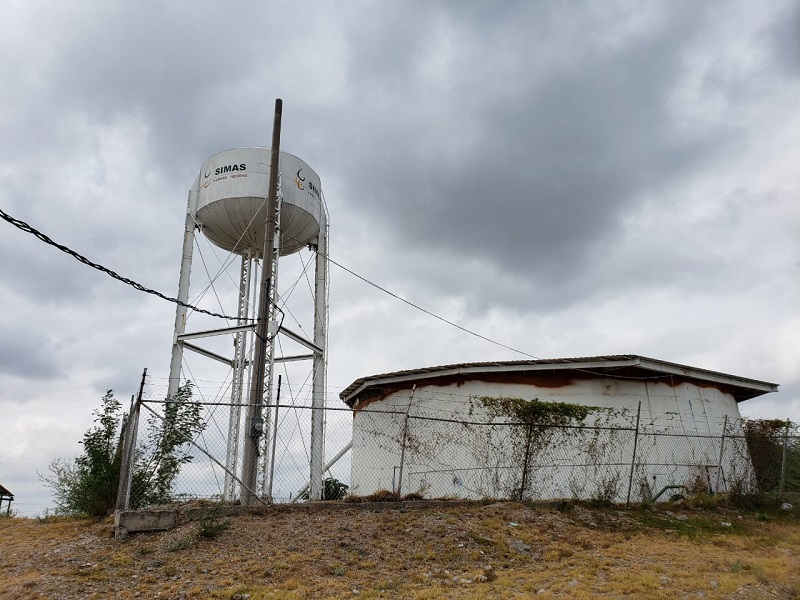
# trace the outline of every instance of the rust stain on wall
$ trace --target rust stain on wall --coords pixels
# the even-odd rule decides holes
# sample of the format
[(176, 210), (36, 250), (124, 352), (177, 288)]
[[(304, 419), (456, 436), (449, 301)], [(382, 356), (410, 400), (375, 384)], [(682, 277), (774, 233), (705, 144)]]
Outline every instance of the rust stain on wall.
[(386, 385), (379, 388), (368, 388), (359, 395), (357, 403), (353, 408), (355, 413), (375, 402), (381, 401), (397, 391), (409, 390), (416, 384), (417, 388), (430, 387), (445, 387), (453, 385), (461, 386), (469, 382), (533, 385), (544, 388), (558, 388), (568, 386), (578, 379), (595, 379), (596, 375), (570, 371), (568, 372), (550, 371), (540, 372), (520, 372), (492, 373), (461, 375), (453, 375), (441, 377), (422, 378), (390, 385)]
[(689, 377), (670, 375), (654, 375), (652, 371), (644, 371), (635, 367), (623, 367), (612, 371), (596, 372), (589, 370), (560, 370), (496, 372), (461, 374), (437, 377), (421, 377), (378, 387), (365, 389), (359, 396), (356, 403), (353, 407), (354, 413), (399, 391), (410, 390), (415, 384), (418, 388), (431, 387), (462, 386), (470, 382), (531, 385), (536, 387), (554, 389), (568, 386), (579, 380), (591, 380), (602, 379), (622, 381), (638, 381), (642, 383), (662, 383), (674, 388), (688, 383), (698, 387), (716, 389), (731, 395), (739, 401), (735, 388), (722, 384), (694, 379)]

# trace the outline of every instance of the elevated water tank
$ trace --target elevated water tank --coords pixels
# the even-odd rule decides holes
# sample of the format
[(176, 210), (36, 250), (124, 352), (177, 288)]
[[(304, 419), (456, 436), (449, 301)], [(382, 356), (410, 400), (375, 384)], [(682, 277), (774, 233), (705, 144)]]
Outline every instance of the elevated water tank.
[[(265, 235), (266, 201), (268, 189), (271, 152), (269, 148), (237, 148), (221, 152), (208, 159), (203, 165), (197, 181), (198, 199), (196, 217), (210, 241), (221, 248), (239, 254), (245, 254), (249, 250), (258, 255), (262, 253)], [(320, 179), (316, 172), (298, 157), (285, 152), (280, 152), (281, 193), (283, 200), (280, 217), (281, 232), (280, 241), (280, 255), (284, 256), (296, 252), (317, 239), (323, 214)]]

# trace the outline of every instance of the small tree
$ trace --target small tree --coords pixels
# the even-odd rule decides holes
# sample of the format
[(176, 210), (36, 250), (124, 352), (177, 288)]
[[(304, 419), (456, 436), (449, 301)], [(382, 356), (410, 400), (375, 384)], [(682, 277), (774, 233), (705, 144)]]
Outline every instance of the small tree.
[(121, 405), (115, 398), (112, 390), (108, 390), (101, 400), (101, 408), (94, 411), (96, 425), (86, 432), (81, 443), (84, 449), (83, 454), (71, 462), (58, 458), (49, 465), (52, 477), (40, 476), (46, 487), (52, 487), (57, 513), (77, 515), (82, 514), (99, 517), (105, 515), (114, 507), (119, 480), (120, 460), (119, 412)]
[[(50, 476), (39, 475), (45, 486), (53, 490), (57, 514), (104, 517), (114, 508), (119, 484), (121, 460), (121, 433), (128, 415), (121, 413), (121, 405), (115, 398), (112, 390), (108, 390), (101, 400), (101, 408), (94, 411), (96, 424), (85, 433), (82, 442), (83, 454), (72, 461), (57, 458), (49, 466)], [(200, 415), (200, 406), (192, 400), (192, 384), (188, 382), (179, 388), (177, 395), (165, 404), (164, 419), (150, 417), (146, 441), (137, 448), (132, 486), (132, 506), (137, 507), (142, 505), (168, 501), (174, 481), (182, 465), (193, 459), (180, 449), (206, 426)]]
[(174, 398), (169, 398), (165, 405), (163, 420), (152, 414), (148, 419), (148, 431), (146, 441), (137, 448), (131, 487), (131, 507), (136, 509), (140, 506), (170, 502), (172, 485), (182, 466), (194, 458), (187, 453), (180, 453), (179, 449), (193, 440), (195, 436), (204, 430), (205, 424), (201, 416), (201, 406), (192, 400), (192, 383), (188, 382), (179, 388)]

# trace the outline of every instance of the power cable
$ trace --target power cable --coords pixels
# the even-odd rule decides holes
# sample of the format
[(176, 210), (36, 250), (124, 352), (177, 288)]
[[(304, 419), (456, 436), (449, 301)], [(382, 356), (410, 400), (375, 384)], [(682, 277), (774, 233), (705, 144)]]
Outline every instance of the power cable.
[[(105, 267), (92, 261), (64, 245), (60, 244), (27, 223), (13, 217), (0, 208), (0, 217), (24, 232), (32, 234), (41, 241), (71, 256), (83, 264), (100, 271), (119, 281), (128, 285), (139, 291), (153, 295), (167, 301), (210, 316), (228, 320), (234, 320), (238, 318), (206, 310), (184, 302), (176, 298), (167, 296), (155, 290), (148, 288)], [(255, 321), (255, 319), (248, 319), (248, 321)]]
[[(309, 244), (309, 249), (321, 256), (327, 261), (335, 265), (366, 283), (402, 302), (430, 316), (462, 331), (478, 338), (522, 355), (539, 360), (541, 358), (531, 354), (496, 341), (477, 333), (440, 316), (409, 301), (383, 287), (360, 275), (334, 260), (328, 255), (319, 251), (319, 247), (315, 245)], [(300, 241), (292, 236), (287, 236), (296, 241)], [(327, 206), (326, 211), (327, 216)]]
[[(161, 293), (120, 275), (114, 271), (92, 261), (64, 245), (57, 243), (48, 236), (23, 221), (17, 219), (0, 209), (0, 217), (24, 232), (32, 234), (40, 240), (71, 256), (80, 262), (104, 273), (115, 279), (136, 289), (200, 313), (227, 320), (237, 320), (237, 317), (227, 315), (206, 310)], [(360, 275), (316, 249), (315, 249), (324, 259), (373, 287), (414, 308), (419, 311), (473, 336), (516, 353), (535, 359), (539, 357), (489, 338), (442, 317), (398, 295)], [(257, 320), (248, 317), (247, 321), (255, 322)]]
[(538, 360), (541, 358), (494, 340), (466, 328), (440, 316), (420, 306), (409, 301), (381, 286), (358, 274), (316, 249), (316, 252), (321, 255), (324, 259), (352, 275), (371, 286), (416, 309), (430, 316), (462, 331), (473, 336), (519, 354)]

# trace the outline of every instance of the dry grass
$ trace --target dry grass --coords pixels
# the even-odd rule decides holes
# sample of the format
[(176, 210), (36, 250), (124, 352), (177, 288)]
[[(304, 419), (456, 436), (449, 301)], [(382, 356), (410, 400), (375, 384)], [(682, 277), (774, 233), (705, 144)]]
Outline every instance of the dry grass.
[(259, 514), (242, 514), (231, 518), (230, 527), (213, 540), (197, 536), (198, 523), (185, 522), (167, 533), (136, 535), (117, 543), (111, 537), (111, 524), (80, 520), (0, 520), (0, 598), (217, 598), (221, 599), (312, 598), (411, 598), (415, 599), (564, 597), (649, 598), (701, 597), (710, 598), (795, 598), (800, 592), (800, 519), (791, 513), (776, 514), (767, 519), (754, 513), (688, 511), (686, 521), (663, 511), (626, 511), (573, 507), (565, 511), (506, 502), (483, 505), (361, 505), (278, 508)]

